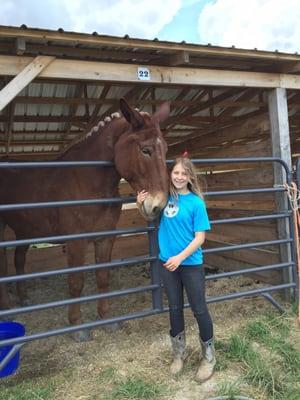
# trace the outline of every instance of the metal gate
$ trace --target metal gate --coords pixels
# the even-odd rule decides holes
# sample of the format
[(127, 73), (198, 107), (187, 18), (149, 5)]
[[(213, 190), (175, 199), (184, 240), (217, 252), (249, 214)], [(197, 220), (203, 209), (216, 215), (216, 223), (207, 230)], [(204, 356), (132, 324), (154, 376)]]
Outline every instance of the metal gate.
[[(0, 242), (0, 248), (5, 248), (30, 244), (50, 243), (87, 238), (91, 239), (96, 238), (115, 235), (133, 235), (146, 232), (149, 237), (149, 255), (107, 263), (85, 265), (74, 268), (57, 269), (45, 272), (26, 274), (17, 276), (1, 277), (0, 284), (48, 277), (76, 272), (84, 272), (104, 268), (124, 267), (136, 264), (150, 263), (151, 281), (149, 285), (126, 289), (35, 305), (0, 311), (0, 319), (11, 319), (17, 315), (59, 307), (77, 303), (89, 302), (101, 299), (119, 297), (135, 293), (152, 292), (152, 304), (151, 308), (108, 319), (103, 319), (74, 326), (68, 326), (43, 332), (31, 333), (23, 337), (0, 341), (0, 348), (9, 345), (14, 346), (0, 364), (0, 372), (25, 343), (35, 340), (57, 335), (69, 333), (84, 329), (89, 329), (113, 323), (159, 314), (169, 310), (163, 303), (162, 286), (159, 273), (157, 238), (157, 222), (150, 222), (146, 228), (122, 229), (111, 231), (93, 232), (77, 234)], [(246, 222), (247, 221), (280, 220), (287, 221), (288, 228), (286, 237), (272, 240), (225, 246), (203, 250), (205, 254), (263, 247), (272, 245), (281, 246), (286, 246), (288, 257), (280, 263), (215, 274), (206, 276), (206, 280), (214, 280), (263, 271), (280, 270), (286, 269), (289, 273), (289, 281), (278, 285), (267, 286), (262, 288), (207, 298), (208, 303), (217, 302), (252, 296), (262, 296), (280, 310), (284, 310), (283, 306), (272, 297), (272, 292), (282, 290), (289, 290), (295, 298), (297, 287), (294, 234), (293, 227), (293, 217), (290, 204), (286, 201), (287, 207), (274, 213), (246, 217), (212, 220), (211, 225)], [(135, 203), (135, 197), (121, 198), (39, 203), (4, 205), (0, 205), (0, 211), (35, 208), (50, 207), (84, 206), (94, 204), (123, 203)], [(278, 164), (285, 170), (286, 182), (290, 186), (292, 179), (292, 174), (285, 162), (277, 158), (267, 157), (263, 158), (207, 159), (193, 159), (194, 164), (209, 165), (240, 163), (265, 163)], [(23, 163), (0, 163), (0, 168), (64, 168), (96, 166), (103, 167), (113, 165), (108, 162), (92, 162), (55, 162)], [(285, 193), (284, 186), (265, 188), (218, 191), (212, 191), (205, 193), (206, 197), (235, 195), (272, 193)]]

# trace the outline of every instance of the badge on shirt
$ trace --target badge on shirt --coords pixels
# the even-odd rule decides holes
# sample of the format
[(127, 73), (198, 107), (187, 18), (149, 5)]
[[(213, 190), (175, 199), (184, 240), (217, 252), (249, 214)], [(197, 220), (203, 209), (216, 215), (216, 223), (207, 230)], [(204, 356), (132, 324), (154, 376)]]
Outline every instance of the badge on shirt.
[(179, 209), (178, 205), (171, 201), (170, 200), (164, 210), (164, 215), (169, 218), (171, 218), (175, 217), (178, 213)]

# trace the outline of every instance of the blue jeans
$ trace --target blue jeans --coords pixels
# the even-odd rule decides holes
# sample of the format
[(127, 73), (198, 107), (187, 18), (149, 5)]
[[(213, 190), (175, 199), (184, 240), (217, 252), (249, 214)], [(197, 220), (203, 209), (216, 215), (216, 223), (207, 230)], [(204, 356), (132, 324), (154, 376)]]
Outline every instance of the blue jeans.
[(184, 294), (183, 289), (185, 289), (190, 306), (198, 324), (200, 336), (203, 342), (213, 338), (213, 325), (207, 306), (205, 296), (205, 279), (204, 268), (201, 266), (179, 266), (176, 270), (172, 272), (163, 267), (163, 263), (161, 261), (161, 273), (164, 286), (167, 295), (169, 306), (169, 313), (171, 329), (170, 333), (172, 337), (174, 337), (184, 330)]

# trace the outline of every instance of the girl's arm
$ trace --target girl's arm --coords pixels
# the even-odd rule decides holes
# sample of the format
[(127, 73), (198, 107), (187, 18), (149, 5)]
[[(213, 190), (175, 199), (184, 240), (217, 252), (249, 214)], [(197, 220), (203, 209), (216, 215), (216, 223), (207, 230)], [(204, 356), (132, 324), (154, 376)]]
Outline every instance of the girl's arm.
[(175, 256), (169, 258), (165, 264), (164, 265), (168, 270), (172, 271), (176, 270), (183, 261), (192, 254), (204, 243), (205, 239), (205, 231), (200, 231), (202, 232), (195, 232), (195, 236), (194, 238), (186, 248), (180, 253)]

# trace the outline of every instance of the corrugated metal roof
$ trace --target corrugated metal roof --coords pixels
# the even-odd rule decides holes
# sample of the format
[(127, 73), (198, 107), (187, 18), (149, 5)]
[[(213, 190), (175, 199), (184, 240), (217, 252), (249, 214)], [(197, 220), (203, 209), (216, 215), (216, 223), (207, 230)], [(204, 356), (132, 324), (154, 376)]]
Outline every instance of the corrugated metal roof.
[[(228, 117), (235, 118), (256, 110), (264, 109), (266, 104), (261, 91), (241, 87), (231, 92), (230, 88), (207, 87), (150, 85), (146, 83), (134, 89), (134, 85), (124, 84), (120, 74), (120, 81), (114, 83), (47, 80), (36, 79), (23, 89), (10, 105), (0, 112), (0, 154), (14, 157), (55, 158), (89, 129), (92, 115), (95, 123), (109, 113), (118, 109), (118, 101), (120, 97), (129, 95), (129, 101), (146, 111), (152, 112), (155, 105), (164, 100), (172, 100), (172, 111), (169, 122), (165, 127), (169, 142), (183, 140), (196, 132), (201, 132), (214, 125), (228, 123), (222, 114), (227, 110)], [(15, 55), (30, 57), (41, 55), (53, 55), (60, 59), (89, 60), (131, 64), (212, 69), (257, 72), (280, 72), (300, 74), (300, 56), (296, 54), (229, 48), (207, 45), (200, 45), (152, 40), (124, 38), (103, 35), (58, 31), (21, 27), (12, 27), (0, 26), (0, 55), (8, 56)], [(2, 76), (2, 88), (11, 78), (7, 76)], [(290, 92), (291, 98), (297, 94)]]

